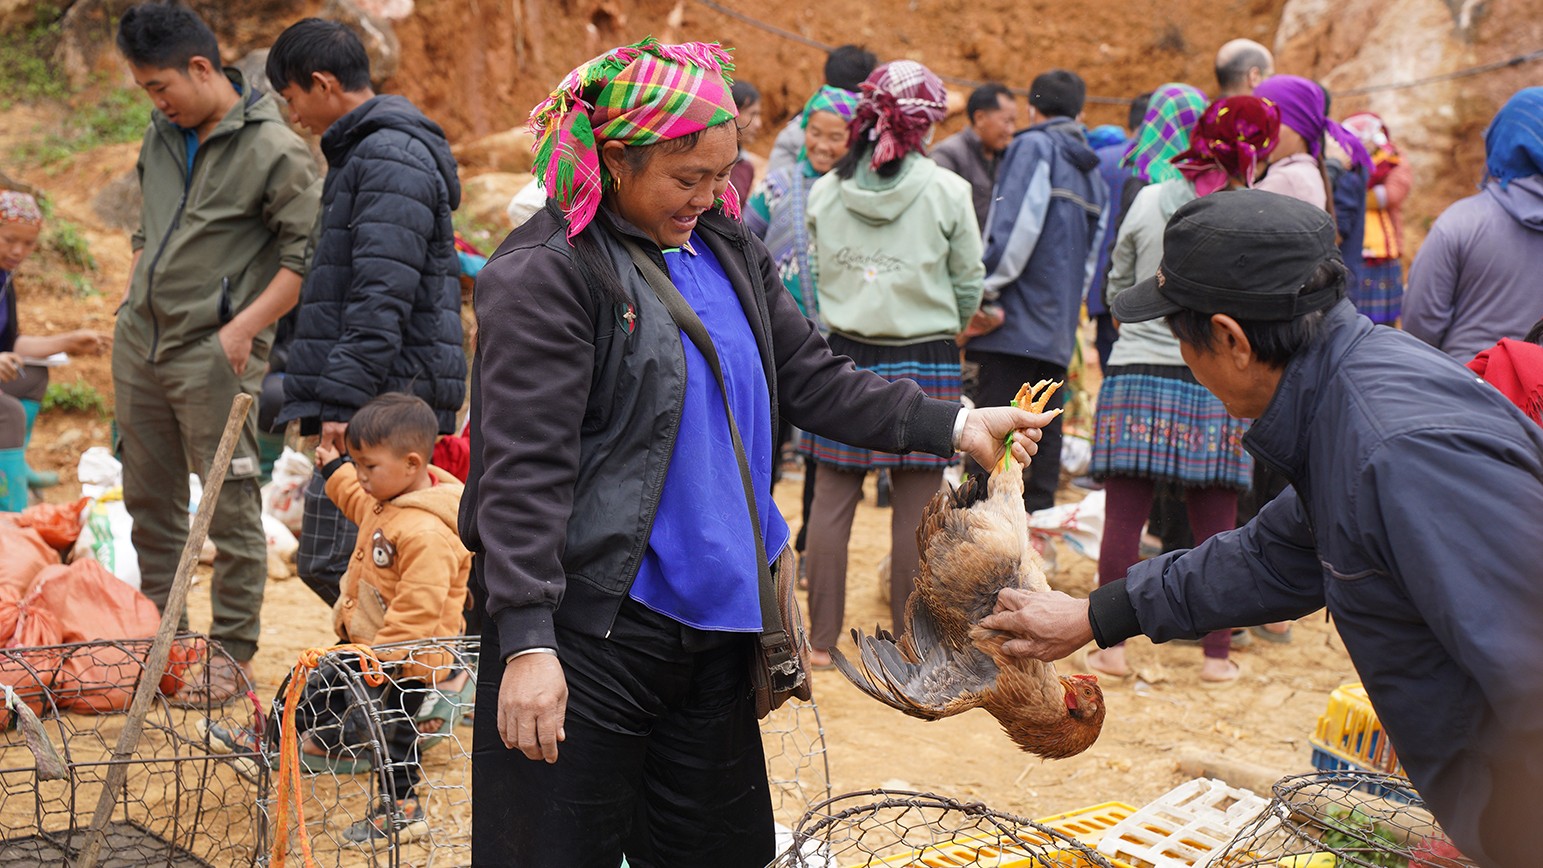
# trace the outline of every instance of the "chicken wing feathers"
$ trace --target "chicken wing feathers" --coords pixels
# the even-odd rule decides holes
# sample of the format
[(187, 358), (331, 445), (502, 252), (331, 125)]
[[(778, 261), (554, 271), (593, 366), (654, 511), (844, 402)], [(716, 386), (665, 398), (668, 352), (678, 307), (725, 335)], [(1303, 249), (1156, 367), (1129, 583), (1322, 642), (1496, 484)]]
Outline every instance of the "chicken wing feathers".
[(833, 661), (844, 676), (867, 695), (914, 717), (931, 720), (953, 715), (980, 706), (982, 693), (996, 682), (998, 669), (988, 656), (972, 646), (961, 650), (949, 649), (942, 639), (933, 615), (925, 602), (914, 596), (908, 608), (908, 633), (898, 644), (888, 632), (880, 630), (870, 638), (857, 629), (851, 632), (860, 655), (855, 662), (848, 660), (838, 648), (832, 651)]

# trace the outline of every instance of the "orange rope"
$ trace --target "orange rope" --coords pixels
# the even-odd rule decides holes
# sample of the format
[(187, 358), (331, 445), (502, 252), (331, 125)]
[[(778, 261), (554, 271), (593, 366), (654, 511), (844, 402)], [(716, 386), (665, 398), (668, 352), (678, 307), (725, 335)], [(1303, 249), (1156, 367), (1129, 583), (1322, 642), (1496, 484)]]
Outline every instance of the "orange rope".
[(371, 687), (381, 686), (386, 680), (379, 660), (371, 647), (354, 644), (345, 644), (326, 648), (313, 648), (303, 651), (292, 670), (286, 687), (280, 729), (280, 760), (274, 838), (269, 864), (275, 868), (284, 868), (289, 848), (289, 805), (293, 802), (297, 835), (305, 868), (316, 868), (305, 822), (300, 777), (299, 738), (295, 722), (296, 707), (311, 673), (326, 655), (341, 652), (356, 653), (363, 681)]

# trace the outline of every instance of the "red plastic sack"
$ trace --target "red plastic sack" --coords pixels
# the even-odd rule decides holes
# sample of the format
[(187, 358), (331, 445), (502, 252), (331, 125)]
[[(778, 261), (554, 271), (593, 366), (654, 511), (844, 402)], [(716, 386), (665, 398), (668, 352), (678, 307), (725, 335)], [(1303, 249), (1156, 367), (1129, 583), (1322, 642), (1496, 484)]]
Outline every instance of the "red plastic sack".
[[(40, 716), (48, 710), (47, 694), (55, 684), (61, 661), (59, 650), (37, 650), (38, 646), (51, 646), (60, 643), (60, 629), (53, 613), (38, 605), (35, 597), (24, 600), (8, 591), (0, 591), (0, 649), (0, 682), (13, 688), (20, 699)], [(10, 714), (0, 703), (0, 731), (10, 725)]]
[(71, 504), (40, 503), (26, 508), (16, 517), (16, 524), (21, 527), (29, 527), (36, 531), (44, 541), (60, 552), (72, 548), (82, 531), (81, 514), (92, 498), (84, 497)]
[(63, 642), (70, 643), (104, 639), (140, 639), (152, 637), (159, 626), (160, 616), (154, 604), (140, 592), (114, 576), (95, 560), (82, 559), (70, 565), (48, 568), (42, 571), (35, 580), (34, 591), (43, 606), (53, 612), (58, 619)]
[[(45, 541), (35, 529), (21, 527), (15, 523), (16, 518), (12, 516), (0, 520), (0, 595), (8, 591), (12, 599), (19, 599), (31, 588), (36, 577), (45, 566), (60, 564), (60, 554)], [(0, 638), (7, 634), (0, 630)]]

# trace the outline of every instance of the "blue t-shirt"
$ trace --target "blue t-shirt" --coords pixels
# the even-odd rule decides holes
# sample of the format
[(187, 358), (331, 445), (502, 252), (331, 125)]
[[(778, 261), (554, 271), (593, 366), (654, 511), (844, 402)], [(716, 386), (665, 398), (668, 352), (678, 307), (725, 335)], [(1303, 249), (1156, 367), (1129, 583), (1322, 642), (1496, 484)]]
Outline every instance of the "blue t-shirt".
[[(647, 549), (629, 595), (652, 610), (698, 629), (743, 632), (760, 631), (759, 577), (741, 477), (720, 392), (709, 365), (686, 334), (681, 332), (687, 371), (682, 418)], [(735, 419), (749, 462), (768, 561), (774, 560), (788, 542), (790, 532), (771, 496), (771, 468), (776, 445), (771, 429), (770, 394), (756, 341), (739, 298), (717, 260), (704, 243), (689, 244), (684, 248), (664, 252), (671, 279), (706, 327), (718, 354)]]

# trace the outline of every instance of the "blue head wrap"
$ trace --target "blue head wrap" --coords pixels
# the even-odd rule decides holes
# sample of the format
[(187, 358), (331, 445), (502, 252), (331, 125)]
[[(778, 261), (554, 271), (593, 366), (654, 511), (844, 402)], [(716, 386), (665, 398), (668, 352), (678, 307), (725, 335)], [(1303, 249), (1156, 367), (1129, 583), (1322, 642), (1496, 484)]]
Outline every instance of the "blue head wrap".
[(1543, 87), (1530, 87), (1519, 91), (1511, 97), (1496, 115), (1485, 134), (1487, 162), (1487, 172), (1503, 186), (1516, 179), (1536, 175), (1543, 175)]

